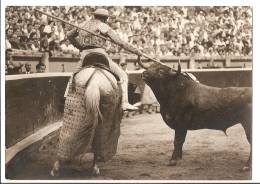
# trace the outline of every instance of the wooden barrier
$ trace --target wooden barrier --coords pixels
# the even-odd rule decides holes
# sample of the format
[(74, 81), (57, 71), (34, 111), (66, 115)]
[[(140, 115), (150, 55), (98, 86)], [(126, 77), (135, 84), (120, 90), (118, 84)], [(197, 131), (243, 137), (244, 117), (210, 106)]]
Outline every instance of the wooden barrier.
[[(194, 69), (211, 67), (224, 68), (252, 68), (252, 56), (241, 56), (209, 57), (203, 57), (201, 56), (197, 57), (181, 56), (183, 57), (169, 56), (160, 57), (161, 62), (163, 62), (168, 66), (177, 68), (178, 61), (181, 61), (182, 68), (189, 69)], [(79, 61), (79, 56), (68, 54), (62, 54), (64, 55), (58, 54), (60, 55), (53, 55), (49, 57), (49, 72), (74, 72), (78, 61)], [(39, 61), (42, 57), (46, 57), (46, 53), (22, 51), (18, 51), (12, 56), (14, 61), (15, 62), (19, 62), (23, 63), (27, 62), (31, 63), (33, 71), (36, 71), (35, 67)], [(128, 66), (127, 65), (128, 70), (134, 70), (137, 57), (133, 55), (129, 55), (125, 57), (119, 55), (111, 56), (114, 61), (118, 63), (122, 60), (124, 60), (127, 62)], [(152, 63), (147, 60), (148, 59), (143, 59), (143, 63), (144, 62)]]
[(7, 148), (11, 146), (37, 131), (47, 125), (57, 121), (61, 119), (63, 107), (63, 97), (67, 82), (69, 78), (70, 74), (68, 73), (61, 73), (57, 74), (53, 73), (40, 73), (42, 74), (14, 75), (6, 76), (5, 93), (5, 113), (6, 117), (5, 128), (6, 146)]

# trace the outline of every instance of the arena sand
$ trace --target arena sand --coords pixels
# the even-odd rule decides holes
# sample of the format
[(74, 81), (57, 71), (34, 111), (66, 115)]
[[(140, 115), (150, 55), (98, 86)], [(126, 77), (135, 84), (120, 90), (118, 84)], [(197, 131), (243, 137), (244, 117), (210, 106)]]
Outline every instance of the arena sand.
[(88, 172), (80, 172), (73, 170), (68, 170), (59, 178), (51, 178), (49, 174), (54, 160), (56, 144), (52, 142), (45, 148), (31, 154), (30, 159), (25, 162), (21, 168), (13, 173), (12, 179), (60, 179), (65, 180), (69, 179), (78, 180), (251, 180), (251, 171), (242, 171), (241, 169), (245, 163), (248, 157), (250, 147), (246, 139), (243, 128), (239, 125), (231, 127), (227, 132), (227, 137), (222, 131), (218, 131), (203, 129), (205, 130), (188, 131), (186, 140), (183, 150), (183, 160), (176, 166), (168, 166), (168, 162), (171, 156), (173, 148), (173, 144), (174, 130), (168, 128), (161, 118), (160, 114), (143, 114), (123, 119), (121, 126), (121, 133), (119, 141), (117, 154), (108, 162), (99, 164), (101, 176), (93, 176)]

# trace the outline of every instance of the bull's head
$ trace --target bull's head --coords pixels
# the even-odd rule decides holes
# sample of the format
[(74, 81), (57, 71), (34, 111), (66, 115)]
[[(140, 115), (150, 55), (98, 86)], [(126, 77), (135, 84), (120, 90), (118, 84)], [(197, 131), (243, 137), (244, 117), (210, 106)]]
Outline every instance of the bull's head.
[(145, 69), (147, 70), (143, 72), (142, 77), (145, 82), (149, 84), (150, 84), (159, 80), (166, 80), (170, 77), (179, 75), (181, 73), (181, 69), (180, 60), (178, 64), (178, 69), (177, 71), (162, 63), (158, 61), (155, 63), (149, 66), (145, 65), (141, 60), (139, 56), (138, 59), (138, 61), (139, 65)]
[[(154, 63), (150, 66), (145, 66), (145, 70), (146, 69), (142, 74), (142, 78), (145, 82), (146, 84), (150, 86), (156, 97), (159, 101), (163, 100), (170, 89), (171, 88), (175, 86), (173, 85), (169, 85), (169, 82), (172, 81), (172, 82), (176, 80), (181, 72), (181, 67), (179, 62), (178, 66), (178, 70), (177, 71), (162, 63), (158, 62), (157, 62), (155, 63)], [(141, 61), (140, 59), (139, 61), (138, 61), (141, 66), (144, 65)]]
[[(145, 64), (141, 61), (141, 55), (140, 57), (139, 55), (137, 60), (139, 64), (142, 68), (147, 69), (151, 67)], [(163, 63), (160, 63), (162, 62), (155, 60), (151, 60), (154, 62), (166, 67), (167, 68), (171, 69), (171, 68)], [(178, 73), (181, 73), (181, 69), (180, 60), (178, 62)]]
[(157, 83), (157, 82), (171, 79), (175, 76), (178, 76), (181, 72), (181, 68), (179, 64), (178, 69), (178, 71), (175, 70), (165, 65), (162, 65), (158, 63), (154, 63), (145, 70), (142, 74), (142, 78), (147, 84), (152, 85), (153, 82)]

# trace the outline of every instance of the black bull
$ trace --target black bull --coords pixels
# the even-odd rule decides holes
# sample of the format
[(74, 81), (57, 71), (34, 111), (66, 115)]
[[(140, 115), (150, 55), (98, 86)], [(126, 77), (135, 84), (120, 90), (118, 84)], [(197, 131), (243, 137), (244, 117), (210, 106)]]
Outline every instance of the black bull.
[[(142, 77), (145, 82), (150, 86), (160, 104), (161, 112), (163, 119), (169, 127), (175, 130), (174, 146), (174, 150), (170, 161), (170, 165), (176, 165), (178, 160), (182, 159), (182, 149), (185, 139), (188, 130), (206, 129), (221, 130), (226, 131), (226, 129), (236, 124), (241, 123), (245, 131), (249, 143), (251, 144), (251, 132), (252, 110), (252, 87), (234, 87), (218, 88), (209, 86), (196, 82), (186, 75), (183, 74), (179, 64), (178, 72), (166, 66), (156, 63), (147, 68), (147, 70), (143, 72)], [(250, 155), (245, 168), (249, 168), (251, 165), (251, 149), (250, 151)]]

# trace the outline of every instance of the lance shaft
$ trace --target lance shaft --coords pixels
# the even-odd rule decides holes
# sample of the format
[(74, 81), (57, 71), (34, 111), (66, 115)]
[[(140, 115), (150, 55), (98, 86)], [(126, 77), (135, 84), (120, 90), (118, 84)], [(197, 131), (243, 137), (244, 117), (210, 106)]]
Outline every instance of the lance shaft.
[[(76, 25), (64, 20), (60, 18), (47, 13), (42, 11), (38, 9), (36, 9), (34, 10), (40, 13), (50, 17), (64, 23), (69, 25), (78, 29), (86, 32), (93, 35), (103, 39), (107, 41), (113, 42), (115, 44), (120, 46), (121, 47), (120, 45), (113, 40), (111, 39), (109, 39), (101, 35), (97, 34), (93, 32), (80, 27)], [(150, 57), (143, 53), (142, 52), (142, 56), (148, 59), (161, 64), (165, 65), (166, 64), (159, 62), (161, 61), (157, 61), (157, 60)], [(124, 49), (126, 50), (132, 53), (134, 52), (128, 49)]]
[(47, 13), (37, 9), (34, 10), (40, 13), (50, 17), (54, 19), (59, 20), (59, 21), (74, 27), (78, 29), (86, 32), (98, 37), (103, 39), (106, 40), (113, 42), (114, 41), (103, 36), (87, 30), (76, 25), (64, 20), (60, 18)]

